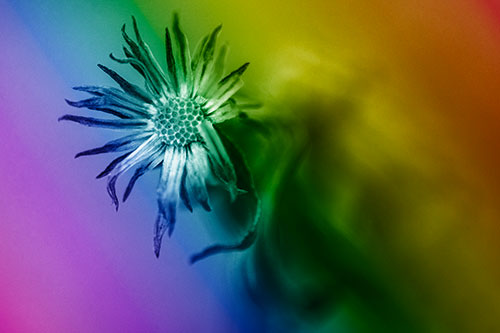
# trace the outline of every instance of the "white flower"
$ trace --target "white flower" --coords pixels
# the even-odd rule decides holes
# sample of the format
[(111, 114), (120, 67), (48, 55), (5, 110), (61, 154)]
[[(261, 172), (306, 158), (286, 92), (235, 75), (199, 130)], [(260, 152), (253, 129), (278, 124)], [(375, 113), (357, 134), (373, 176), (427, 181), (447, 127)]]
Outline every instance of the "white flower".
[(119, 202), (115, 188), (118, 177), (129, 170), (135, 170), (123, 195), (123, 202), (127, 199), (137, 179), (149, 170), (162, 167), (157, 192), (159, 211), (155, 226), (154, 239), (155, 254), (159, 257), (161, 242), (166, 230), (170, 236), (174, 228), (179, 198), (190, 211), (194, 200), (207, 210), (211, 210), (205, 181), (212, 175), (227, 189), (233, 198), (238, 192), (234, 167), (213, 124), (222, 122), (237, 115), (238, 111), (231, 97), (243, 86), (241, 76), (247, 67), (248, 62), (224, 77), (223, 75), (227, 47), (223, 46), (216, 52), (216, 40), (221, 28), (220, 26), (201, 40), (192, 56), (189, 51), (188, 42), (180, 27), (178, 17), (174, 15), (172, 33), (166, 28), (166, 71), (162, 70), (146, 43), (141, 38), (134, 17), (133, 24), (136, 40), (132, 40), (122, 27), (122, 33), (128, 47), (123, 47), (125, 58), (119, 59), (110, 54), (111, 58), (120, 63), (129, 64), (145, 78), (145, 88), (132, 84), (112, 70), (102, 65), (98, 65), (102, 70), (118, 83), (121, 89), (101, 86), (84, 86), (73, 88), (90, 93), (94, 97), (76, 102), (67, 101), (71, 106), (104, 112), (113, 115), (113, 119), (100, 119), (66, 114), (58, 120), (74, 121), (87, 126), (110, 128), (131, 133), (108, 143), (101, 147), (79, 153), (75, 157), (111, 152), (125, 152), (121, 156), (113, 160), (97, 178), (108, 176), (107, 190), (118, 210)]

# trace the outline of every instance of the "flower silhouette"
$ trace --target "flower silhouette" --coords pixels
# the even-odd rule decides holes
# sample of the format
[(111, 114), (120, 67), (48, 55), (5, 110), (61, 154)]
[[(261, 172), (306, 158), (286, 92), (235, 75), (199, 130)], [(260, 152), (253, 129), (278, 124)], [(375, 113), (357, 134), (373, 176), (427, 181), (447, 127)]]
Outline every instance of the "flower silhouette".
[(210, 180), (223, 185), (234, 199), (240, 190), (236, 187), (236, 173), (228, 154), (213, 124), (219, 123), (238, 115), (239, 109), (232, 97), (243, 85), (241, 77), (247, 67), (247, 63), (223, 77), (227, 46), (222, 46), (217, 52), (215, 43), (222, 26), (216, 28), (200, 41), (194, 53), (190, 53), (187, 39), (180, 26), (178, 17), (175, 13), (171, 31), (166, 28), (166, 71), (162, 70), (149, 48), (140, 35), (135, 18), (132, 22), (136, 41), (128, 36), (123, 25), (122, 34), (127, 46), (123, 48), (125, 56), (122, 60), (110, 54), (111, 58), (118, 63), (129, 64), (145, 79), (144, 88), (129, 82), (114, 71), (102, 65), (97, 65), (122, 88), (98, 86), (80, 86), (73, 89), (90, 93), (93, 97), (79, 101), (66, 101), (69, 105), (79, 108), (83, 107), (109, 114), (114, 117), (104, 119), (65, 114), (59, 120), (73, 121), (87, 126), (122, 130), (128, 134), (99, 147), (78, 153), (76, 157), (112, 152), (124, 153), (112, 161), (96, 178), (107, 177), (107, 190), (116, 208), (120, 205), (115, 186), (118, 177), (127, 171), (134, 170), (123, 195), (123, 202), (128, 198), (137, 179), (150, 170), (162, 167), (157, 190), (158, 213), (154, 230), (154, 252), (159, 256), (162, 239), (165, 232), (171, 235), (175, 227), (177, 204), (181, 201), (192, 212), (193, 202), (197, 202), (207, 211), (211, 210), (206, 185)]

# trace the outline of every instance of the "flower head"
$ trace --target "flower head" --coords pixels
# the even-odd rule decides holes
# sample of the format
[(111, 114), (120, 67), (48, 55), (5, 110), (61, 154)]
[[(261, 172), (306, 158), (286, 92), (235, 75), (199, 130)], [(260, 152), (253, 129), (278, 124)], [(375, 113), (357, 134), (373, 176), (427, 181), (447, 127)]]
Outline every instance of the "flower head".
[(144, 88), (129, 82), (114, 71), (102, 65), (97, 65), (121, 87), (81, 86), (73, 89), (90, 93), (93, 97), (76, 102), (67, 101), (70, 106), (83, 107), (111, 115), (115, 118), (97, 118), (72, 115), (65, 115), (59, 120), (68, 120), (92, 127), (100, 127), (120, 130), (129, 133), (100, 147), (78, 153), (75, 157), (112, 152), (124, 153), (113, 160), (96, 178), (107, 177), (107, 190), (116, 208), (120, 205), (115, 186), (118, 177), (127, 171), (134, 170), (121, 200), (126, 200), (138, 178), (150, 170), (161, 166), (161, 172), (157, 190), (158, 211), (154, 232), (154, 253), (159, 256), (162, 237), (167, 230), (170, 236), (174, 229), (179, 200), (192, 212), (192, 202), (197, 202), (207, 211), (211, 210), (206, 184), (209, 179), (214, 179), (225, 187), (233, 199), (238, 192), (234, 167), (218, 134), (213, 125), (238, 115), (238, 109), (232, 97), (243, 85), (241, 76), (247, 67), (248, 62), (224, 77), (223, 75), (227, 46), (222, 46), (216, 53), (216, 39), (222, 27), (218, 27), (200, 41), (192, 56), (189, 50), (188, 42), (179, 24), (178, 16), (174, 15), (172, 30), (166, 29), (166, 71), (162, 69), (141, 36), (134, 18), (133, 25), (136, 41), (129, 37), (123, 25), (122, 34), (127, 46), (123, 48), (125, 58), (120, 59), (110, 54), (111, 58), (119, 63), (131, 65), (145, 80)]

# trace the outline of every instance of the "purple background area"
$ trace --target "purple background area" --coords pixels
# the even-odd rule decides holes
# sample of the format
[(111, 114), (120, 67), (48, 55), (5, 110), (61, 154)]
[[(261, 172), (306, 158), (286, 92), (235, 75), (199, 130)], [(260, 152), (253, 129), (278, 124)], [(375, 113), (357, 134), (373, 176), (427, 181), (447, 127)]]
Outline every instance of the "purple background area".
[[(116, 213), (105, 190), (105, 182), (93, 179), (110, 162), (110, 156), (73, 160), (76, 152), (100, 145), (114, 136), (73, 124), (56, 122), (60, 115), (74, 111), (64, 102), (64, 98), (76, 99), (82, 97), (69, 88), (78, 84), (107, 82), (95, 65), (99, 61), (107, 62), (106, 53), (119, 50), (120, 40), (119, 29), (125, 16), (119, 13), (109, 22), (115, 33), (103, 34), (104, 39), (113, 37), (113, 44), (93, 46), (91, 39), (84, 44), (85, 29), (75, 36), (78, 27), (60, 20), (72, 20), (63, 14), (70, 6), (39, 2), (10, 4), (0, 0), (0, 37), (2, 44), (0, 61), (0, 331), (87, 332), (155, 332), (231, 332), (249, 329), (244, 314), (249, 314), (237, 295), (239, 286), (233, 284), (233, 277), (240, 271), (232, 256), (214, 258), (195, 266), (188, 266), (188, 256), (206, 245), (207, 236), (195, 236), (207, 217), (180, 211), (178, 227), (171, 240), (166, 237), (161, 258), (155, 259), (152, 247), (152, 231), (156, 213), (155, 192), (156, 173), (148, 176), (138, 184), (129, 201)], [(105, 19), (95, 14), (86, 29), (94, 29), (93, 20)], [(62, 8), (59, 13), (49, 9)]]

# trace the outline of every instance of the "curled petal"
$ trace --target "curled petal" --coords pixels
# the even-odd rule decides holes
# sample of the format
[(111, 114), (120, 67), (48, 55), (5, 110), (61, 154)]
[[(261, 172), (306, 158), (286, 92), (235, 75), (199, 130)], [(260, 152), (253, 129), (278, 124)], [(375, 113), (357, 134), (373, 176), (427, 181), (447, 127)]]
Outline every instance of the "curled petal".
[(135, 171), (128, 184), (124, 193), (122, 201), (125, 202), (130, 194), (137, 180), (149, 170), (153, 169), (161, 163), (163, 158), (163, 157), (160, 151), (150, 158), (145, 160)]
[(166, 231), (169, 227), (169, 225), (175, 225), (176, 203), (169, 203), (168, 207), (164, 207), (162, 203), (159, 202), (159, 212), (155, 223), (153, 243), (154, 243), (154, 251), (157, 258), (159, 257), (163, 237)]
[(96, 178), (98, 179), (103, 177), (107, 175), (121, 162), (128, 156), (129, 156), (131, 152), (129, 152), (125, 154), (120, 156), (112, 161), (105, 169), (105, 170), (100, 173)]

